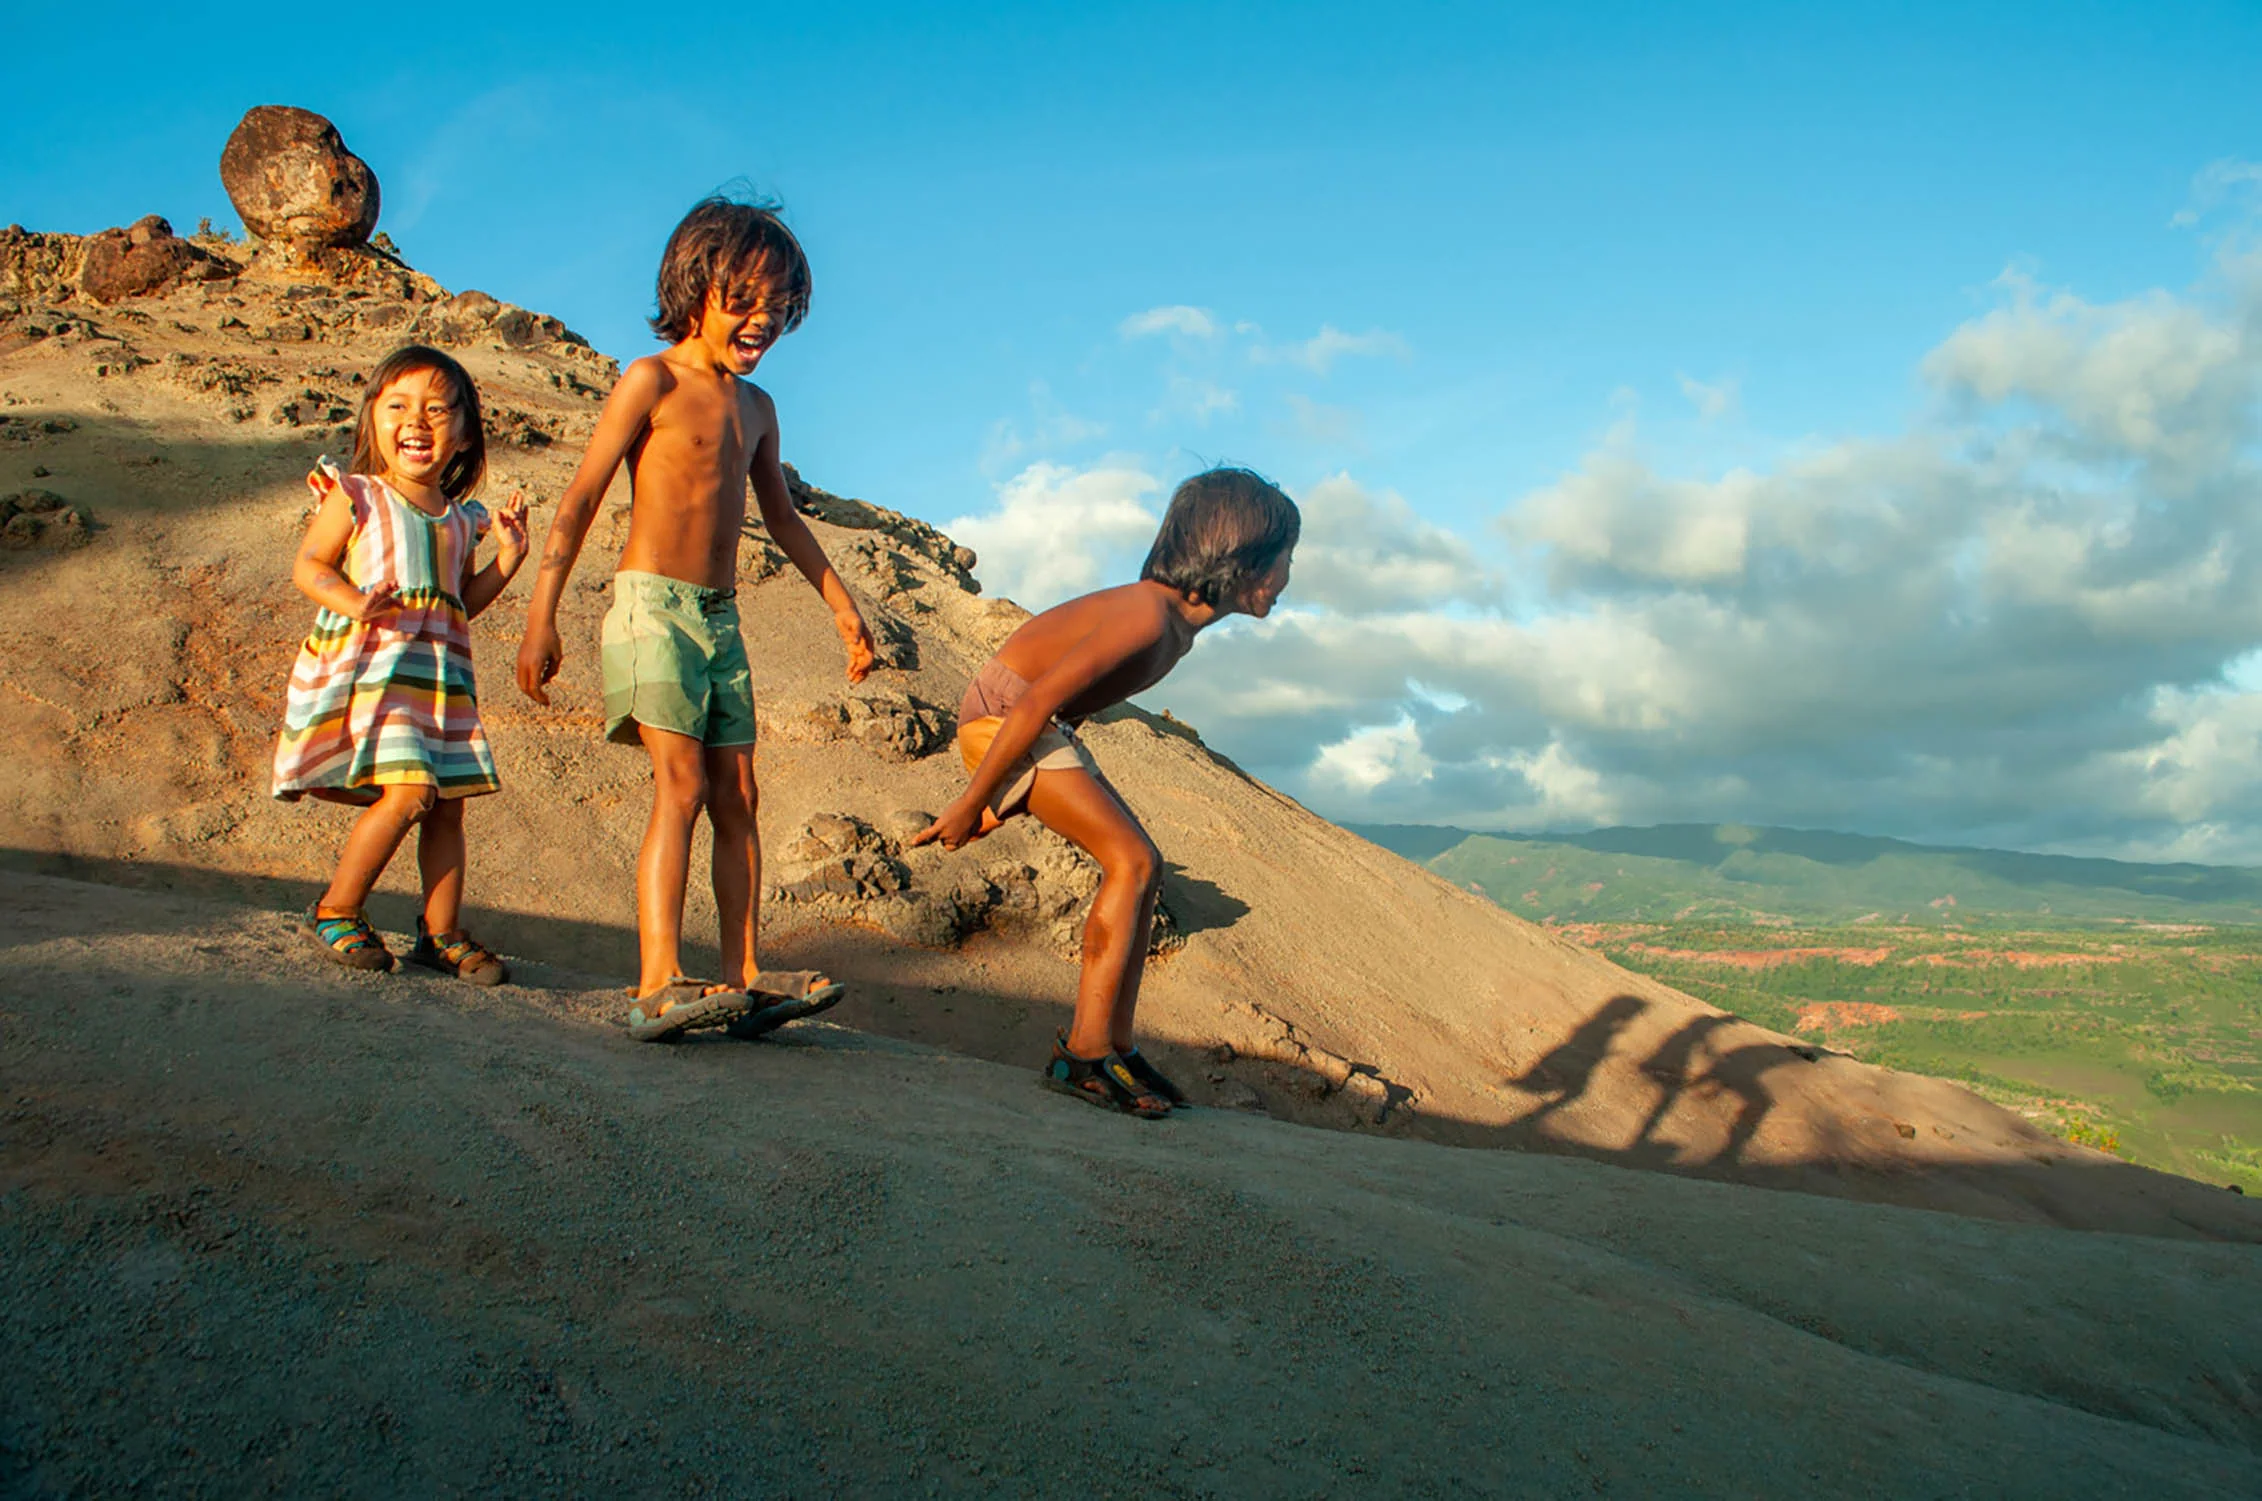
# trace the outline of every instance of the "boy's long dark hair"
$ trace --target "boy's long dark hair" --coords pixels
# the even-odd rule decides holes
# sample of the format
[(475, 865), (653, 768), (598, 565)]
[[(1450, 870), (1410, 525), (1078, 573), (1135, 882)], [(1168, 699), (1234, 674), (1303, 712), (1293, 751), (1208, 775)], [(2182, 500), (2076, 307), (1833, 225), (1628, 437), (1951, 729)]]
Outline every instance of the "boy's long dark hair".
[(811, 270), (802, 248), (779, 216), (779, 204), (765, 200), (741, 201), (717, 193), (696, 203), (673, 231), (664, 252), (657, 279), (656, 314), (649, 321), (656, 336), (670, 343), (681, 342), (697, 329), (711, 288), (726, 298), (756, 282), (775, 300), (776, 335), (791, 332), (806, 316), (811, 294)]
[(369, 378), (359, 407), (349, 472), (364, 475), (380, 475), (386, 467), (375, 443), (374, 407), (382, 391), (399, 378), (420, 370), (432, 370), (442, 375), (463, 420), (465, 444), (449, 461), (440, 475), (439, 488), (453, 502), (475, 494), (483, 480), (486, 467), (484, 427), (477, 390), (467, 371), (452, 357), (432, 347), (412, 344), (396, 349), (383, 360)]
[(1293, 501), (1267, 480), (1247, 469), (1218, 467), (1193, 476), (1177, 486), (1139, 578), (1169, 585), (1200, 604), (1221, 605), (1239, 588), (1264, 576), (1295, 546), (1300, 534), (1300, 514)]

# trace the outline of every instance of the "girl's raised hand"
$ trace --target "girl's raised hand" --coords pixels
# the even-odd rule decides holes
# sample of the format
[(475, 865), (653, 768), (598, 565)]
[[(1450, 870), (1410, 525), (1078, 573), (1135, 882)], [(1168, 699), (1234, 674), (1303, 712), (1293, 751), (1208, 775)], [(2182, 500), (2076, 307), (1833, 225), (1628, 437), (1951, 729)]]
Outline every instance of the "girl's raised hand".
[(513, 491), (507, 501), (493, 516), (498, 533), (498, 564), (507, 573), (514, 572), (527, 554), (529, 545), (528, 506), (521, 492)]

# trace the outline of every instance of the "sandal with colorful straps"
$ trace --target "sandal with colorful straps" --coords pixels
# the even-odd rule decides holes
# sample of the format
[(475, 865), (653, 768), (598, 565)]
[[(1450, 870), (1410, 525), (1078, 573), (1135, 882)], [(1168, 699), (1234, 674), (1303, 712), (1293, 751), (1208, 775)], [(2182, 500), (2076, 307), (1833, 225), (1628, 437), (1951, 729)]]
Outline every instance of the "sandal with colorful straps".
[(301, 920), (301, 930), (334, 962), (348, 968), (364, 971), (390, 971), (394, 966), (394, 957), (361, 912), (339, 915), (324, 915), (317, 904), (308, 908)]
[(1096, 1106), (1114, 1108), (1143, 1119), (1159, 1119), (1171, 1113), (1172, 1103), (1161, 1093), (1142, 1081), (1122, 1054), (1111, 1051), (1095, 1059), (1079, 1058), (1068, 1050), (1065, 1032), (1057, 1034), (1051, 1058), (1041, 1078), (1046, 1086)]
[(466, 983), (482, 987), (502, 984), (509, 979), (509, 970), (503, 961), (460, 928), (451, 933), (431, 934), (421, 917), (417, 921), (417, 942), (409, 958), (410, 962), (450, 975)]

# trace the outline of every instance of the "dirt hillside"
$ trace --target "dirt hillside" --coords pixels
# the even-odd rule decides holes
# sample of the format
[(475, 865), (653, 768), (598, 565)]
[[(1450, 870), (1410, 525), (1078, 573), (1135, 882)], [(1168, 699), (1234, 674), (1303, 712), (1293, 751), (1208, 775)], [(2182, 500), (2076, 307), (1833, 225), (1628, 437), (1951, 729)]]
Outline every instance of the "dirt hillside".
[[(410, 336), (455, 350), (478, 378), (489, 417), (493, 495), (524, 487), (543, 526), (616, 371), (555, 320), (473, 291), (455, 295), (373, 250), (280, 267), (213, 239), (177, 240), (139, 226), (140, 241), (0, 231), (0, 644), (0, 849), (14, 868), (291, 906), (325, 877), (347, 814), (268, 800), (267, 769), (293, 647), (312, 615), (286, 579), (315, 455), (345, 452), (361, 373)], [(1373, 1135), (1567, 1151), (1643, 1167), (2005, 1219), (2161, 1235), (2262, 1241), (2262, 1206), (2061, 1143), (1951, 1084), (1879, 1070), (1744, 1023), (1615, 966), (1327, 823), (1236, 770), (1182, 723), (1128, 710), (1092, 727), (1088, 742), (1172, 861), (1143, 1023), (1205, 1101)], [(760, 757), (770, 959), (827, 966), (855, 984), (840, 1023), (989, 1060), (1034, 1065), (1071, 994), (1076, 913), (1094, 878), (1062, 843), (1024, 824), (954, 855), (897, 843), (961, 785), (949, 713), (970, 673), (1023, 612), (975, 590), (965, 552), (932, 528), (880, 507), (802, 488), (817, 533), (884, 637), (884, 668), (850, 690), (823, 610), (758, 531), (742, 543), (743, 602), (764, 721)], [(632, 970), (631, 863), (647, 800), (640, 757), (599, 742), (595, 642), (617, 530), (600, 523), (563, 615), (569, 658), (552, 711), (525, 703), (509, 684), (525, 580), (476, 627), (484, 706), (507, 789), (473, 808), (472, 920), (502, 950), (596, 975)], [(401, 861), (376, 916), (405, 926), (414, 862)]]
[(0, 872), (0, 1353), (0, 1495), (1574, 1496), (2253, 1496), (2262, 1488), (2262, 1262), (2252, 1246), (2077, 1232), (1765, 1191), (1552, 1157), (1311, 1130), (1237, 1111), (1197, 1110), (1147, 1128), (1045, 1094), (1023, 1070), (820, 1021), (753, 1045), (714, 1036), (664, 1050), (620, 1041), (615, 993), (598, 977), (531, 963), (516, 986), (481, 993), (426, 975), (358, 976), (330, 967), (270, 912), (207, 898)]

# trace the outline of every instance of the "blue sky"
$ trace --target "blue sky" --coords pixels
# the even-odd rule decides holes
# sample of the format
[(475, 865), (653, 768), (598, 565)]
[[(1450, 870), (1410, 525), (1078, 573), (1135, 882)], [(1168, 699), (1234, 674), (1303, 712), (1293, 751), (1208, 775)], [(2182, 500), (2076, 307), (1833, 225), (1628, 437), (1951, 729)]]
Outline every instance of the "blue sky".
[[(638, 33), (609, 12), (565, 6), (238, 27), (128, 10), (131, 50), (52, 27), (0, 126), (0, 220), (85, 232), (152, 212), (230, 222), (214, 164), (229, 127), (251, 103), (296, 102), (329, 115), (382, 179), (385, 228), (424, 271), (557, 314), (614, 355), (641, 354), (657, 249), (691, 198), (737, 178), (782, 196), (816, 266), (813, 317), (763, 367), (807, 476), (969, 532), (997, 586), (1031, 603), (1119, 572), (1170, 482), (1211, 459), (1251, 463), (1319, 504), (1335, 580), (1279, 629), (1237, 632), (1183, 691), (1214, 741), (1328, 812), (1534, 827), (1670, 817), (1763, 819), (2066, 848), (2262, 859), (2262, 794), (2229, 770), (2242, 733), (2214, 724), (2204, 794), (2161, 790), (2191, 713), (2246, 712), (2236, 662), (2262, 640), (2235, 604), (2247, 550), (2232, 514), (2252, 474), (2245, 164), (2262, 157), (2262, 9), (2246, 5), (1963, 6), (1373, 7), (865, 8), (729, 13)], [(2097, 389), (2135, 368), (2108, 358), (2078, 390), (2050, 372), (2179, 332), (2233, 346), (2196, 375), (2143, 365), (2147, 401), (2207, 378), (2214, 446), (2186, 433), (2178, 468), (2102, 418), (2136, 398)], [(2175, 578), (2179, 544), (2228, 561), (2216, 614), (2178, 622), (2152, 663), (2082, 612), (2140, 562)], [(1946, 660), (1991, 682), (2065, 681), (2054, 696), (1907, 697), (1890, 723), (1868, 724), (1824, 689), (1869, 671), (1937, 674)], [(1784, 516), (1918, 514), (1950, 493), (1967, 503), (1932, 522), (1940, 547), (1853, 569)], [(2108, 548), (2067, 570), (2056, 602), (1988, 593), (2009, 516)], [(1299, 643), (1385, 638), (1392, 664), (1356, 695), (1295, 677)], [(1819, 646), (1802, 590), (1874, 599), (1862, 637)], [(1811, 684), (1765, 714), (1736, 696), (1729, 659), (1771, 681)], [(1939, 660), (1864, 655), (1878, 630), (1934, 643)], [(1543, 685), (1579, 649), (1609, 691)], [(1695, 517), (1708, 524), (1644, 563), (1640, 546)], [(1975, 728), (1972, 704), (2025, 704)], [(2082, 689), (2081, 650), (2110, 656)]]

